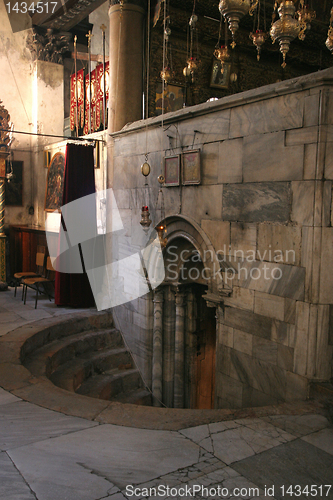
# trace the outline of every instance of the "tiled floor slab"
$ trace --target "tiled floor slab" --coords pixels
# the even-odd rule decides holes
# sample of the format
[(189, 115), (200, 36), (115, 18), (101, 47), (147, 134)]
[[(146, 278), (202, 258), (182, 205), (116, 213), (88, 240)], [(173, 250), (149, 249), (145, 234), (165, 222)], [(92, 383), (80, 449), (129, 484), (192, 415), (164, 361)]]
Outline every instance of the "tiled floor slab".
[(2, 452), (0, 455), (0, 498), (4, 500), (36, 500), (35, 496), (10, 459), (6, 453)]
[(47, 410), (23, 401), (20, 401), (0, 406), (0, 450), (6, 450), (11, 449), (48, 438), (70, 433), (79, 430), (94, 427), (99, 424), (81, 418), (71, 417), (49, 410)]
[[(302, 439), (307, 442), (333, 455), (333, 428), (326, 428), (328, 429), (323, 429), (310, 435), (303, 437)], [(332, 472), (332, 478), (333, 476), (333, 470)]]
[(263, 420), (284, 430), (298, 437), (315, 432), (324, 428), (328, 427), (330, 424), (327, 418), (322, 415), (308, 414), (306, 415), (275, 415), (268, 417), (263, 417), (262, 421)]
[[(156, 431), (128, 428), (110, 425), (100, 426), (8, 451), (11, 457), (18, 468), (36, 493), (39, 500), (57, 500), (61, 498), (59, 488), (59, 478), (62, 478), (64, 488), (67, 483), (70, 492), (67, 496), (68, 500), (93, 500), (103, 496), (96, 497), (91, 484), (92, 476), (103, 480), (98, 486), (102, 489), (106, 487), (104, 480), (109, 483), (108, 490), (115, 485), (123, 490), (128, 484), (136, 484), (144, 482), (197, 462), (199, 458), (199, 447), (176, 432), (164, 431)], [(86, 484), (87, 491), (78, 496), (70, 489), (75, 485)], [(57, 490), (57, 494), (49, 493)]]
[[(296, 495), (283, 495), (283, 486), (285, 490), (291, 485), (300, 485), (303, 490), (306, 486), (332, 484), (333, 482), (333, 457), (329, 454), (312, 445), (302, 440), (298, 439), (285, 444), (271, 449), (265, 452), (243, 460), (236, 464), (233, 464), (233, 468), (262, 488), (274, 486), (274, 497), (278, 500), (284, 500), (296, 497)], [(297, 499), (306, 500), (317, 497), (305, 494), (297, 495)], [(330, 492), (325, 498), (329, 500), (333, 500), (333, 486)]]
[(12, 403), (20, 401), (20, 398), (19, 398), (4, 390), (0, 388), (0, 405), (3, 405)]
[[(219, 459), (228, 464), (238, 461), (264, 451), (293, 439), (294, 437), (267, 424), (268, 429), (263, 422), (262, 429), (254, 429), (240, 425), (239, 427), (233, 429), (229, 429), (211, 435), (214, 453)], [(256, 423), (258, 428), (259, 423)]]
[(208, 425), (202, 425), (200, 426), (194, 427), (180, 431), (183, 435), (193, 441), (197, 444), (201, 446), (206, 450), (213, 453), (212, 441), (211, 439)]

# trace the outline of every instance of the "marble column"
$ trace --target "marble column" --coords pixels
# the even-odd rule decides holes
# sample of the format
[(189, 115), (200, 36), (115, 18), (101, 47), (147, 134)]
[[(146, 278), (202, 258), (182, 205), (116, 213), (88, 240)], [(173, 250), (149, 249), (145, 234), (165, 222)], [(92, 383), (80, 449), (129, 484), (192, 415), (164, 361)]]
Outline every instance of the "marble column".
[(161, 406), (162, 396), (162, 368), (163, 358), (162, 339), (163, 317), (163, 290), (157, 289), (154, 293), (154, 313), (153, 336), (153, 349), (152, 372), (152, 382), (153, 404), (155, 406)]
[(184, 321), (185, 317), (184, 304), (184, 293), (178, 290), (176, 291), (176, 310), (175, 333), (175, 356), (174, 379), (174, 408), (184, 408), (184, 352), (185, 348), (184, 343), (185, 340), (184, 335)]
[(108, 129), (111, 133), (119, 130), (128, 123), (142, 119), (143, 85), (143, 61), (144, 39), (144, 23), (146, 12), (146, 0), (122, 0), (111, 0), (109, 11), (109, 111)]
[(174, 375), (175, 353), (175, 295), (170, 286), (166, 286), (164, 290), (163, 338), (163, 403), (168, 407), (173, 407), (173, 391)]
[(197, 336), (195, 335), (196, 329), (196, 313), (197, 315), (195, 296), (192, 290), (188, 289), (186, 296), (186, 310), (185, 333), (185, 408), (194, 408), (196, 400), (196, 364), (197, 342)]

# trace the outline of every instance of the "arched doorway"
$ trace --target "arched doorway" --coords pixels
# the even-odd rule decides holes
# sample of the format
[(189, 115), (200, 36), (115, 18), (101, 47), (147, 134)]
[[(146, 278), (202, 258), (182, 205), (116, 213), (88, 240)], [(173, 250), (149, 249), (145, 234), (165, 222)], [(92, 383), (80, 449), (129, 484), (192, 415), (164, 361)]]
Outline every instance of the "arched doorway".
[(200, 228), (187, 219), (178, 216), (167, 219), (168, 243), (164, 251), (165, 279), (162, 285), (154, 291), (154, 328), (153, 351), (153, 393), (156, 405), (160, 402), (168, 407), (185, 408), (214, 408), (215, 392), (216, 324), (216, 305), (208, 300), (221, 285), (218, 272), (212, 273), (212, 265), (219, 266), (213, 249), (207, 237)]

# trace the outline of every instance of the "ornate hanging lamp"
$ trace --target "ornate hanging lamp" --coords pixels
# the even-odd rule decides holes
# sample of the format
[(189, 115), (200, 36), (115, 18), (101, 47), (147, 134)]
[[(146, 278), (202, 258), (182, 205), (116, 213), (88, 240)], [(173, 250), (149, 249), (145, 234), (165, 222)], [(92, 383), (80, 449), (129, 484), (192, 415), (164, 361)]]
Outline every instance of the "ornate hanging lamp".
[(224, 19), (222, 15), (221, 16), (219, 34), (218, 42), (217, 43), (215, 47), (214, 54), (214, 55), (221, 63), (221, 72), (223, 75), (224, 69), (224, 64), (230, 60), (230, 53), (228, 49), (228, 29), (226, 21), (225, 24), (225, 38), (224, 45), (220, 45), (221, 34), (223, 19)]
[(258, 0), (257, 6), (254, 17), (253, 31), (250, 34), (250, 38), (256, 47), (257, 51), (257, 59), (259, 62), (260, 58), (261, 49), (266, 40), (268, 36), (266, 30), (266, 23), (265, 0), (264, 1), (264, 30), (260, 29), (260, 24), (261, 4), (261, 0)]
[[(198, 68), (199, 64), (198, 53), (198, 38), (197, 40), (198, 35), (196, 27), (198, 21), (198, 17), (195, 13), (195, 0), (194, 0), (193, 7), (193, 11), (189, 21), (190, 39), (190, 45), (189, 56), (186, 62), (186, 65), (183, 70), (183, 74), (185, 78), (191, 76), (192, 84), (194, 81), (195, 73)], [(196, 56), (194, 56), (194, 33), (196, 33)], [(188, 54), (188, 48), (187, 51)]]
[(245, 15), (249, 13), (252, 14), (259, 0), (221, 0), (219, 4), (219, 8), (220, 12), (228, 22), (229, 28), (232, 34), (233, 41), (232, 41), (231, 46), (233, 49), (236, 45), (235, 40), (234, 41), (236, 31), (238, 30), (239, 26), (240, 19)]
[(333, 6), (331, 10), (330, 21), (330, 25), (328, 30), (327, 37), (325, 44), (328, 49), (329, 49), (332, 54), (333, 52)]
[[(291, 43), (297, 36), (300, 40), (304, 40), (306, 30), (309, 29), (311, 19), (313, 19), (315, 15), (314, 11), (304, 5), (304, 0), (299, 0), (299, 8), (295, 16), (296, 7), (295, 5), (297, 0), (276, 0), (274, 10), (270, 34), (274, 44), (278, 40), (280, 47), (280, 51), (283, 56), (283, 60), (282, 67), (285, 68), (286, 64), (285, 60)], [(276, 9), (280, 18), (275, 22), (276, 13)]]

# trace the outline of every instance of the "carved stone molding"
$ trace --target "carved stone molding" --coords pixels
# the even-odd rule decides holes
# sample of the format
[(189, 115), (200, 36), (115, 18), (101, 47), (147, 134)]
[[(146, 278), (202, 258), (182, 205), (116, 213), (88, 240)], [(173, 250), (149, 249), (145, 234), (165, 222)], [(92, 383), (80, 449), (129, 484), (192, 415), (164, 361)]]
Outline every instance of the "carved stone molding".
[(64, 56), (70, 49), (71, 34), (67, 33), (57, 33), (51, 28), (46, 29), (38, 27), (34, 27), (27, 37), (27, 47), (31, 52), (35, 60), (51, 62), (58, 64), (63, 64), (63, 60)]

